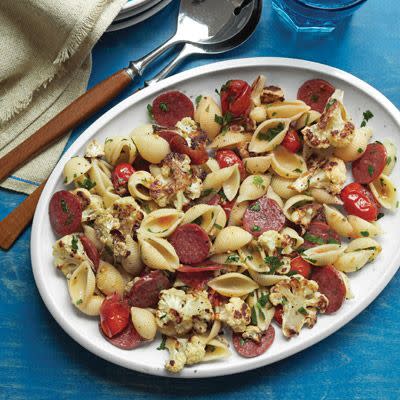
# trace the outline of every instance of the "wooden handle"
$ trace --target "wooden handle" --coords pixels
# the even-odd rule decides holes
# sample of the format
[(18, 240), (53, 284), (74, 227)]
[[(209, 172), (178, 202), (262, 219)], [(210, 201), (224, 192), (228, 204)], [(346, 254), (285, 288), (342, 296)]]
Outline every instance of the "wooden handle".
[(0, 249), (8, 250), (19, 236), (32, 219), (40, 196), (47, 181), (45, 181), (31, 194), (17, 207), (6, 217), (0, 222)]
[(0, 181), (7, 177), (14, 171), (46, 148), (51, 144), (84, 121), (100, 109), (116, 96), (131, 83), (132, 77), (124, 70), (120, 70), (79, 97), (40, 129), (6, 155), (0, 159)]

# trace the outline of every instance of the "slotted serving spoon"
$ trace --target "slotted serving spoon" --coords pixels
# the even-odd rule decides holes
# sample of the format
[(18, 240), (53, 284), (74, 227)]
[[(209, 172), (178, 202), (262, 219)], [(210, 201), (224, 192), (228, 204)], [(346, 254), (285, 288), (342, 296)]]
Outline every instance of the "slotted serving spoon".
[[(167, 76), (169, 73), (187, 57), (194, 54), (214, 54), (228, 51), (238, 46), (247, 40), (255, 30), (260, 18), (262, 5), (262, 0), (252, 0), (245, 3), (240, 13), (240, 18), (236, 18), (229, 28), (224, 32), (220, 32), (216, 37), (220, 39), (212, 44), (206, 43), (196, 45), (188, 43), (186, 44), (176, 58), (161, 71), (151, 80), (146, 82), (147, 85), (155, 83)], [(45, 181), (15, 209), (5, 218), (0, 223), (0, 247), (4, 249), (9, 249), (24, 229), (31, 221), (41, 193), (45, 185)]]

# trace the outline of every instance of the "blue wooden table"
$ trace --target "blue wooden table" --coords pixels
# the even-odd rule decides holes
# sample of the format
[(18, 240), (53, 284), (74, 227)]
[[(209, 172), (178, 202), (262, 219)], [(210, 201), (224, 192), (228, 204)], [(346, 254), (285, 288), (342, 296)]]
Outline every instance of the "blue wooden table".
[[(157, 378), (140, 374), (113, 365), (89, 353), (68, 337), (52, 318), (43, 303), (35, 286), (31, 269), (29, 250), (30, 232), (28, 228), (9, 252), (0, 252), (0, 399), (114, 399), (118, 398), (145, 399), (185, 398), (238, 399), (400, 399), (400, 313), (400, 274), (396, 276), (373, 304), (344, 328), (315, 346), (276, 364), (231, 377), (191, 381)], [(271, 10), (270, 0), (265, 0), (263, 16), (255, 35), (243, 47), (222, 56), (192, 60), (184, 65), (183, 70), (218, 60), (243, 57), (270, 56), (301, 58), (329, 64), (354, 74), (377, 88), (399, 107), (400, 103), (400, 14), (398, 0), (369, 0), (354, 16), (350, 23), (325, 36), (296, 35), (283, 25)], [(172, 34), (177, 7), (175, 1), (158, 15), (139, 25), (117, 32), (105, 34), (93, 50), (93, 69), (90, 81), (90, 87), (127, 64), (129, 60), (144, 54)], [(4, 191), (0, 192), (0, 218), (4, 216), (23, 200), (24, 195)], [(72, 140), (93, 121), (96, 116), (74, 133)], [(129, 95), (133, 88), (113, 103)]]

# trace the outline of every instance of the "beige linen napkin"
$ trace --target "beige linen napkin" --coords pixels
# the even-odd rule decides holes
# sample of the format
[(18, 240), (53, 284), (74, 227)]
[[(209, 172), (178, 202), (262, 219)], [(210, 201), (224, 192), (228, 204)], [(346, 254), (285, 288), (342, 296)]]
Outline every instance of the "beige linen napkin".
[[(86, 90), (91, 68), (91, 49), (116, 16), (127, 0), (0, 0), (0, 158), (31, 135)], [(21, 192), (30, 193), (50, 174), (61, 154), (68, 138), (65, 137), (17, 171), (9, 178), (1, 183), (2, 187)]]

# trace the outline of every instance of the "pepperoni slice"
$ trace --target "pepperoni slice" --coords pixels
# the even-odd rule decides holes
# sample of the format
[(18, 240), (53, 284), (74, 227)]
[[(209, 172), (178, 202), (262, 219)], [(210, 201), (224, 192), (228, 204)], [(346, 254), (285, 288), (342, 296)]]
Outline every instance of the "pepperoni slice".
[(380, 143), (372, 143), (367, 146), (365, 151), (363, 155), (358, 159), (352, 163), (352, 170), (353, 176), (356, 182), (364, 184), (368, 184), (380, 176), (386, 164), (387, 159), (387, 155), (385, 147)]
[(99, 253), (96, 247), (90, 239), (83, 235), (79, 237), (81, 238), (80, 239), (85, 251), (89, 258), (92, 262), (94, 266), (94, 270), (97, 271), (98, 267), (99, 267), (100, 257)]
[(331, 243), (339, 244), (341, 243), (339, 235), (329, 227), (329, 225), (324, 222), (320, 221), (313, 221), (309, 226), (307, 231), (302, 238), (306, 239), (301, 247), (307, 249), (320, 245), (327, 244), (333, 244)]
[(248, 358), (256, 357), (266, 352), (273, 342), (275, 337), (275, 331), (274, 326), (270, 325), (266, 332), (262, 336), (260, 342), (258, 343), (250, 339), (243, 339), (240, 333), (234, 333), (232, 337), (234, 346), (239, 355)]
[(344, 282), (338, 271), (331, 265), (324, 267), (318, 267), (314, 268), (311, 279), (317, 282), (319, 286), (319, 292), (325, 295), (329, 299), (329, 304), (325, 312), (328, 314), (335, 312), (340, 308), (343, 303), (345, 299), (346, 293), (346, 287)]
[(105, 339), (115, 346), (125, 350), (130, 350), (135, 348), (139, 346), (143, 340), (139, 334), (136, 330), (131, 322), (118, 334), (111, 338), (107, 337), (102, 330), (99, 324), (99, 328)]
[(328, 82), (324, 80), (320, 79), (313, 79), (305, 82), (303, 84), (298, 90), (297, 97), (298, 99), (303, 101), (313, 109), (321, 113), (323, 112), (328, 99), (335, 92), (335, 87)]
[[(198, 290), (202, 290), (206, 288), (206, 283), (214, 277), (213, 271), (207, 270), (202, 271), (196, 271), (195, 273), (189, 272), (184, 272), (178, 271), (176, 277), (182, 281), (186, 285), (194, 289)], [(196, 269), (201, 269), (199, 268), (193, 268)]]
[(100, 308), (100, 323), (101, 329), (105, 336), (111, 338), (122, 331), (126, 328), (130, 320), (130, 309), (128, 303), (124, 300), (121, 299), (120, 295), (114, 292), (114, 294), (107, 296), (103, 302)]
[(283, 307), (282, 305), (278, 305), (275, 307), (274, 318), (275, 320), (279, 326), (282, 326), (283, 318)]
[(157, 124), (167, 127), (173, 127), (179, 121), (185, 117), (194, 117), (194, 107), (192, 101), (184, 94), (178, 91), (170, 91), (160, 95), (154, 99), (152, 106), (153, 115)]
[(157, 270), (153, 271), (137, 280), (132, 287), (127, 296), (130, 305), (133, 306), (143, 308), (151, 307), (152, 308), (156, 307), (159, 300), (159, 294), (161, 290), (167, 289), (171, 287), (171, 283), (167, 277), (162, 271)]
[(285, 225), (286, 220), (282, 210), (275, 200), (271, 199), (266, 196), (264, 196), (259, 199), (251, 203), (250, 203), (243, 216), (243, 228), (256, 237), (260, 236), (264, 232), (271, 230), (280, 231)]
[(183, 273), (200, 273), (206, 271), (215, 271), (220, 270), (225, 268), (225, 266), (221, 264), (212, 264), (214, 265), (194, 266), (186, 266), (182, 265), (176, 270)]
[(50, 201), (49, 210), (50, 223), (55, 233), (60, 236), (66, 235), (81, 231), (81, 222), (82, 214), (81, 203), (78, 197), (68, 191), (62, 190), (62, 191), (55, 192)]
[(171, 244), (175, 249), (181, 263), (186, 264), (194, 264), (203, 262), (208, 257), (211, 245), (210, 246), (210, 241), (208, 236), (204, 229), (195, 224), (184, 224), (176, 229), (169, 239)]

